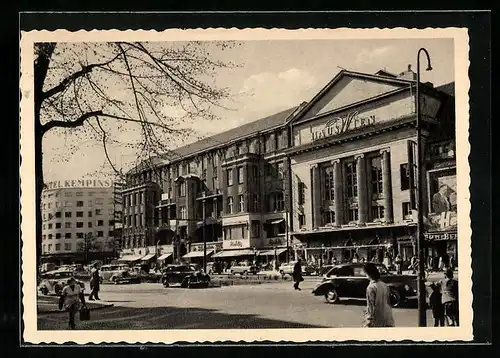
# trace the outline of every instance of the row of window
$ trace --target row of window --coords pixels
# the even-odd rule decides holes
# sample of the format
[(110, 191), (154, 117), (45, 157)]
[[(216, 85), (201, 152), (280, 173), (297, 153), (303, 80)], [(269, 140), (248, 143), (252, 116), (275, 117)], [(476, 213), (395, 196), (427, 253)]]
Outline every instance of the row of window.
[[(46, 235), (42, 235), (42, 240), (52, 240), (53, 238), (58, 239), (59, 239), (63, 238), (62, 234), (60, 233), (56, 233), (55, 235), (51, 234)], [(76, 238), (79, 239), (84, 239), (84, 237), (85, 233), (81, 232), (77, 232), (79, 233), (76, 233)], [(72, 233), (64, 233), (64, 239), (72, 239)], [(97, 231), (96, 233), (96, 237), (104, 237), (104, 232), (102, 231)], [(114, 231), (109, 231), (107, 236), (111, 237), (114, 235)], [(94, 235), (94, 233), (89, 231), (89, 235)]]
[[(59, 211), (54, 213), (43, 214), (43, 220), (51, 220), (54, 218), (59, 219), (57, 218), (62, 218), (63, 212)], [(96, 216), (104, 215), (103, 214), (103, 210), (101, 209), (96, 209), (93, 211), (88, 211), (87, 214), (88, 217), (93, 217), (94, 212)], [(72, 218), (74, 214), (70, 211), (65, 211), (64, 213), (64, 217), (67, 218)], [(84, 217), (84, 212), (82, 211), (79, 211), (75, 212), (76, 217), (80, 217), (80, 218)], [(108, 212), (109, 215), (114, 215), (114, 210), (110, 209)]]
[(145, 198), (145, 193), (143, 192), (138, 192), (136, 193), (132, 193), (125, 196), (125, 205), (129, 206), (133, 206), (141, 204), (144, 204)]
[[(62, 223), (50, 223), (46, 224), (41, 225), (44, 231), (47, 227), (48, 230), (54, 229), (52, 228), (58, 229), (62, 228)], [(65, 222), (64, 224), (64, 228), (66, 229), (70, 229), (74, 226), (72, 222)], [(96, 226), (100, 227), (104, 226), (104, 220), (97, 220), (96, 222)], [(84, 226), (84, 222), (76, 222), (75, 225), (76, 228), (83, 228)], [(88, 222), (87, 224), (88, 228), (92, 228), (93, 226), (93, 222)], [(111, 220), (108, 222), (109, 226), (113, 226), (115, 221)]]
[[(52, 250), (52, 244), (48, 244), (47, 246), (45, 245), (42, 246), (42, 252), (51, 252)], [(72, 247), (71, 243), (64, 243), (64, 251), (71, 251)], [(55, 251), (61, 251), (61, 244), (57, 243), (59, 244), (55, 244)], [(47, 248), (48, 250), (45, 249)]]
[[(385, 210), (383, 206), (377, 205), (373, 205), (371, 209), (371, 216), (372, 220), (379, 220), (385, 218)], [(335, 224), (335, 212), (331, 210), (323, 211), (322, 220), (322, 225)], [(357, 208), (352, 208), (347, 210), (348, 220), (349, 223), (355, 222), (359, 220), (359, 212)], [(410, 202), (402, 202), (402, 208), (403, 218), (408, 218), (411, 214), (411, 207)], [(299, 227), (304, 227), (306, 224), (306, 218), (304, 214), (299, 214), (298, 219), (299, 223)]]
[[(42, 198), (45, 199), (49, 199), (55, 197), (59, 197), (61, 192), (57, 191), (53, 193), (44, 194)], [(107, 195), (108, 193), (107, 191), (103, 191), (97, 192), (89, 191), (88, 193), (87, 191), (87, 196), (92, 196), (96, 193), (98, 194), (102, 194)], [(69, 191), (65, 191), (64, 194), (65, 197), (73, 197), (73, 192)], [(84, 192), (75, 192), (75, 196), (84, 196)]]
[[(49, 202), (42, 205), (43, 209), (59, 208), (66, 207), (72, 207), (73, 203), (73, 201), (67, 200), (63, 202), (57, 201), (54, 203)], [(94, 200), (88, 200), (88, 205), (87, 206), (91, 207), (95, 205), (97, 206), (104, 205), (104, 199), (102, 198), (97, 198)], [(86, 202), (78, 200), (77, 202), (76, 200), (76, 207), (84, 207)], [(110, 199), (108, 203), (112, 205), (114, 203), (113, 199)]]

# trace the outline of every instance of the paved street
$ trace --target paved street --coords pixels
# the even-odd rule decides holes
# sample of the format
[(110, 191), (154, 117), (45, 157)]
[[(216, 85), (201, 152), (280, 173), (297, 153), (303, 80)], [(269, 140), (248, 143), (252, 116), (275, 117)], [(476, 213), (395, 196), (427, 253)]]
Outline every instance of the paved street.
[[(302, 283), (302, 291), (294, 291), (291, 282), (280, 282), (257, 285), (232, 286), (204, 289), (183, 289), (178, 287), (164, 288), (159, 284), (146, 283), (133, 285), (103, 285), (100, 295), (104, 303), (113, 303), (114, 307), (93, 311), (89, 322), (77, 322), (78, 329), (202, 329), (287, 328), (326, 327), (361, 327), (364, 301), (346, 300), (334, 305), (325, 303), (323, 298), (314, 296), (310, 293), (317, 281), (309, 279)], [(38, 320), (39, 329), (44, 330), (67, 329), (67, 314), (61, 313), (40, 314)], [(417, 310), (414, 303), (412, 307), (394, 309), (396, 325), (401, 327), (417, 326)], [(430, 310), (428, 314), (429, 326), (432, 319)]]

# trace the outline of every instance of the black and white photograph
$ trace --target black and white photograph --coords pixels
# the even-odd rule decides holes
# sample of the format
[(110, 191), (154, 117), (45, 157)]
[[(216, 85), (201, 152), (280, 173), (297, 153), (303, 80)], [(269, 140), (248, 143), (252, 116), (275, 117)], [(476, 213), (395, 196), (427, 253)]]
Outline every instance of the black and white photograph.
[(231, 340), (236, 341), (387, 339), (451, 340), (472, 338), (472, 316), (468, 134), (468, 39), (466, 29), (434, 29), (292, 30), (228, 29), (145, 31), (33, 31), (21, 33), (21, 119), (24, 340), (31, 342), (158, 342)]

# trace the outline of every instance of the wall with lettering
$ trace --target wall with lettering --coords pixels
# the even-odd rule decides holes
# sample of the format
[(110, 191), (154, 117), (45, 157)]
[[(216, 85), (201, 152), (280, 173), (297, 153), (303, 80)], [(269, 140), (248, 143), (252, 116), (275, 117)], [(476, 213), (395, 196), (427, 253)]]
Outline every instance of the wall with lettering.
[(371, 127), (380, 123), (396, 120), (410, 115), (415, 113), (414, 97), (407, 93), (403, 93), (387, 99), (378, 101), (375, 103), (361, 106), (356, 108), (326, 116), (315, 120), (299, 124), (293, 128), (294, 144), (296, 146), (306, 144), (325, 137), (334, 137), (353, 130), (364, 128), (369, 132)]
[(239, 239), (237, 240), (224, 240), (222, 244), (223, 249), (225, 250), (238, 249), (242, 249), (249, 248), (251, 247), (250, 243), (250, 239)]

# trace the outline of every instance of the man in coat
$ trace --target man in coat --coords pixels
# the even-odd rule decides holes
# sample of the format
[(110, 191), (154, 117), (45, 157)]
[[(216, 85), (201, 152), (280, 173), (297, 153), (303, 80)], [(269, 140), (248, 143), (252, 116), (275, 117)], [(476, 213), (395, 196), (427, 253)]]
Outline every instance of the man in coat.
[(298, 259), (294, 266), (293, 271), (294, 289), (299, 291), (301, 290), (299, 287), (300, 282), (303, 281), (302, 273), (301, 260), (299, 257)]
[(100, 278), (99, 271), (97, 265), (95, 265), (93, 270), (91, 274), (91, 278), (90, 282), (91, 292), (89, 298), (90, 301), (96, 300), (100, 300), (98, 293), (99, 293), (100, 287)]

